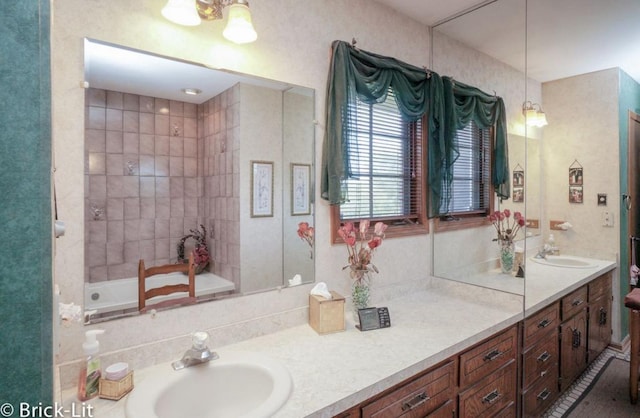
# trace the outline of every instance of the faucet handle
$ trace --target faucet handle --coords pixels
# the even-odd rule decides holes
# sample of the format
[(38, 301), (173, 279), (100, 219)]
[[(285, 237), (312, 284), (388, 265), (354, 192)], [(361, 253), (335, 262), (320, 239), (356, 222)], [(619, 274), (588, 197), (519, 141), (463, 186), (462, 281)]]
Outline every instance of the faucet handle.
[(207, 348), (207, 342), (209, 338), (209, 334), (207, 332), (201, 331), (197, 331), (199, 332), (194, 332), (192, 335), (192, 342), (193, 348), (200, 350), (203, 350)]

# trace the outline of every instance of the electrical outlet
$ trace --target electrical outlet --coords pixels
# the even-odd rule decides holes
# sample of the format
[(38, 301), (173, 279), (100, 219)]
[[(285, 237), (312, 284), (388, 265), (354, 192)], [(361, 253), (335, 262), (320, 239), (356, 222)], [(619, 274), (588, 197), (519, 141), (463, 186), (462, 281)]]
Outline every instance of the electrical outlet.
[(602, 211), (602, 225), (606, 227), (613, 227), (614, 225), (613, 213), (608, 211), (604, 211), (603, 213)]

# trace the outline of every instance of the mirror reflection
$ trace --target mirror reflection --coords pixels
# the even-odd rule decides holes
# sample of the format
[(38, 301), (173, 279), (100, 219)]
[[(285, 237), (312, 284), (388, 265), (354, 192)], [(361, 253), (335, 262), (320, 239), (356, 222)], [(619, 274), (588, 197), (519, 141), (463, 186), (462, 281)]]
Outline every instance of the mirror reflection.
[(314, 90), (208, 68), (93, 40), (85, 40), (86, 121), (85, 142), (85, 311), (95, 310), (92, 321), (138, 312), (138, 265), (142, 259), (146, 268), (183, 262), (193, 253), (196, 267), (195, 294), (199, 302), (314, 281), (313, 243), (300, 238), (297, 233), (300, 222), (314, 227)]
[[(473, 201), (469, 204), (485, 217), (493, 212), (506, 210), (510, 213), (509, 226), (504, 222), (497, 222), (502, 235), (488, 222), (467, 223), (463, 214), (453, 212), (445, 219), (435, 220), (433, 254), (433, 265), (434, 275), (520, 295), (524, 295), (524, 279), (516, 276), (520, 265), (524, 268), (525, 234), (532, 231), (528, 228), (513, 227), (516, 213), (526, 222), (529, 195), (527, 182), (529, 159), (522, 105), (526, 96), (526, 79), (524, 71), (526, 1), (519, 0), (507, 2), (494, 2), (434, 25), (432, 37), (433, 69), (441, 75), (448, 75), (457, 81), (476, 87), (488, 94), (495, 94), (503, 99), (506, 113), (508, 153), (511, 194), (509, 199), (499, 199), (491, 189), (485, 203)], [(508, 245), (511, 263), (516, 263), (504, 274), (499, 255), (503, 252), (497, 237), (509, 235), (505, 242), (514, 241), (513, 246)], [(496, 58), (491, 52), (495, 47), (520, 64), (515, 66), (500, 58)], [(479, 176), (480, 169), (475, 168), (467, 174), (460, 172), (460, 176)], [(477, 182), (479, 190), (491, 182), (486, 180)], [(499, 34), (510, 33), (508, 40)], [(505, 234), (506, 230), (512, 230), (514, 234)]]

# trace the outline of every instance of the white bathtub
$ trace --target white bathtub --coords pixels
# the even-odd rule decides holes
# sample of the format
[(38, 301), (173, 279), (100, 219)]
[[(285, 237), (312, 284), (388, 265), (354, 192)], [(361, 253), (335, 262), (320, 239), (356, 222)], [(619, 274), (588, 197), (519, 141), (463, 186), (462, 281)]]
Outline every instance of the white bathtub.
[[(85, 311), (95, 310), (97, 315), (115, 311), (119, 311), (138, 307), (138, 278), (134, 277), (125, 279), (113, 280), (94, 283), (85, 283), (84, 306)], [(196, 297), (211, 296), (217, 293), (235, 291), (235, 283), (209, 272), (204, 272), (195, 276), (195, 288)], [(158, 275), (147, 279), (148, 287), (160, 287), (166, 284), (173, 284), (177, 282), (175, 276), (181, 276), (183, 283), (189, 282), (187, 276), (181, 273), (172, 273), (164, 275)], [(151, 299), (149, 303), (156, 303), (165, 298), (175, 296), (162, 296)]]

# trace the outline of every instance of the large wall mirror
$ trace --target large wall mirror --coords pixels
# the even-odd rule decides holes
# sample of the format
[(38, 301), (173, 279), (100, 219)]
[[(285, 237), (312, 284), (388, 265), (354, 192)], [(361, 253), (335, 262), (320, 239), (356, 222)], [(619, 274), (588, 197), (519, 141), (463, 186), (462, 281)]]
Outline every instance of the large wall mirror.
[[(538, 192), (540, 167), (539, 153), (527, 138), (522, 107), (529, 93), (525, 71), (526, 23), (526, 0), (484, 2), (479, 6), (465, 11), (434, 25), (432, 32), (432, 68), (442, 76), (450, 76), (455, 80), (478, 88), (484, 92), (502, 97), (505, 103), (511, 180), (511, 199), (499, 200), (493, 194), (494, 210), (509, 209), (511, 213), (520, 212), (524, 218), (530, 220), (540, 216)], [(517, 268), (510, 274), (504, 274), (499, 267), (499, 249), (496, 230), (490, 225), (456, 228), (457, 216), (454, 212), (445, 222), (451, 227), (442, 229), (434, 228), (433, 261), (433, 275), (524, 296), (524, 278), (516, 277)], [(538, 235), (537, 228), (527, 227), (520, 230), (516, 237), (516, 251), (522, 250), (523, 261), (527, 243), (526, 235)]]
[(313, 240), (302, 240), (298, 234), (299, 223), (314, 227), (314, 132), (315, 98), (313, 89), (223, 71), (102, 42), (86, 39), (85, 44), (85, 310), (94, 312), (92, 322), (137, 313), (137, 276), (139, 259), (143, 259), (146, 267), (177, 263), (180, 246), (187, 257), (198, 242), (206, 242), (210, 262), (196, 277), (196, 296), (200, 302), (314, 281)]

